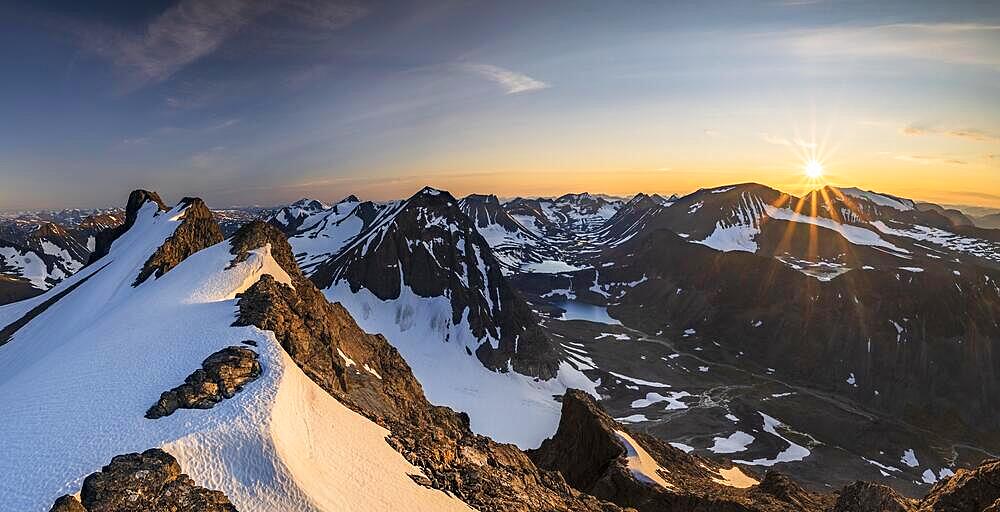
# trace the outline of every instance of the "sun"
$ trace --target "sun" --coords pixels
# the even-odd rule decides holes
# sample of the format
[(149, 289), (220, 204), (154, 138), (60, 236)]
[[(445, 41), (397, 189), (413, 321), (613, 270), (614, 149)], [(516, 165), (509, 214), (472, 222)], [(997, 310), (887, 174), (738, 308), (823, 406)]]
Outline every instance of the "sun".
[(804, 171), (806, 177), (814, 180), (818, 180), (822, 177), (824, 173), (824, 169), (822, 164), (818, 160), (812, 159), (807, 162), (805, 166)]

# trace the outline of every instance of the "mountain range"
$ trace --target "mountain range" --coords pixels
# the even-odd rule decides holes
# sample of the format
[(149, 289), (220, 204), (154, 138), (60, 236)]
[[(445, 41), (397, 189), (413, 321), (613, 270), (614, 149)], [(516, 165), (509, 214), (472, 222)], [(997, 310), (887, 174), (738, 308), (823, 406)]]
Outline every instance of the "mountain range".
[(275, 209), (211, 211), (201, 199), (186, 197), (171, 207), (152, 191), (134, 191), (121, 211), (98, 212), (66, 228), (47, 220), (6, 222), (0, 256), (0, 407), (7, 419), (0, 443), (0, 510), (486, 510), (983, 511), (1000, 509), (1000, 419), (1000, 230), (984, 228), (960, 211), (856, 188), (824, 187), (801, 197), (749, 183), (700, 190), (683, 197), (639, 194), (626, 200), (585, 193), (501, 201), (494, 195), (455, 196), (427, 186), (405, 200), (372, 203), (351, 195), (332, 205), (308, 199)]

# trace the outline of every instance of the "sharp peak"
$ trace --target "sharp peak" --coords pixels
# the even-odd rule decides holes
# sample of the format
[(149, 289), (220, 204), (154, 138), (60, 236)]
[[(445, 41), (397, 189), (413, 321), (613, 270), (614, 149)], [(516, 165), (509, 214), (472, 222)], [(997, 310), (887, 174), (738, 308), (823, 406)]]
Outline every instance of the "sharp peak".
[(429, 186), (425, 186), (409, 198), (412, 200), (424, 198), (423, 199), (427, 200), (432, 198), (439, 201), (450, 202), (454, 202), (455, 198), (448, 191), (439, 189)]

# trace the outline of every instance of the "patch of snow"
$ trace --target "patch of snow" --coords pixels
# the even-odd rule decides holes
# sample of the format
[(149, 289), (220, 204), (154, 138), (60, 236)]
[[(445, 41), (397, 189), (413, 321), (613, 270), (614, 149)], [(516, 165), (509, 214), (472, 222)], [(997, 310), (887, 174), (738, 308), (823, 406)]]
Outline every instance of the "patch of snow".
[(669, 444), (673, 447), (678, 449), (684, 452), (684, 453), (688, 453), (692, 452), (695, 448), (689, 445), (683, 443), (677, 442), (670, 442)]
[(913, 468), (918, 466), (919, 462), (917, 458), (913, 449), (908, 449), (904, 451), (900, 461), (909, 467)]
[(815, 217), (795, 212), (786, 208), (778, 208), (772, 205), (764, 204), (765, 211), (770, 218), (813, 225), (837, 232), (852, 244), (885, 248), (895, 253), (908, 254), (907, 250), (899, 247), (883, 239), (876, 233), (870, 230), (856, 226), (842, 224), (824, 217)]
[(889, 207), (901, 211), (910, 211), (914, 209), (912, 202), (900, 200), (889, 196), (869, 191), (866, 191), (853, 187), (839, 189), (842, 193), (855, 198), (867, 200), (877, 205)]
[(619, 422), (628, 424), (632, 423), (636, 423), (650, 421), (644, 414), (634, 414), (626, 417), (616, 418), (614, 419)]
[(649, 381), (644, 380), (627, 376), (619, 373), (611, 372), (607, 372), (617, 378), (637, 384), (643, 386), (658, 388), (668, 388), (673, 387), (669, 385), (657, 382)]
[(791, 441), (777, 432), (777, 427), (784, 426), (780, 421), (762, 412), (758, 412), (764, 420), (763, 430), (789, 444), (789, 447), (778, 454), (772, 459), (756, 459), (752, 461), (733, 461), (742, 464), (769, 467), (779, 463), (795, 462), (804, 459), (809, 456), (811, 452), (806, 448)]
[(677, 392), (669, 392), (667, 396), (662, 395), (658, 393), (652, 392), (648, 393), (644, 399), (637, 399), (631, 403), (631, 408), (644, 408), (657, 403), (664, 402), (669, 402), (665, 410), (676, 410), (689, 408), (686, 404), (679, 399), (691, 396), (687, 391), (679, 391)]
[(619, 440), (625, 447), (628, 467), (632, 476), (638, 480), (647, 484), (657, 484), (668, 489), (674, 489), (673, 485), (665, 480), (658, 472), (664, 471), (654, 459), (627, 433), (623, 431), (614, 431)]
[(754, 442), (755, 438), (751, 435), (741, 431), (737, 431), (727, 437), (713, 437), (714, 445), (707, 450), (717, 454), (738, 453), (746, 450), (748, 446)]

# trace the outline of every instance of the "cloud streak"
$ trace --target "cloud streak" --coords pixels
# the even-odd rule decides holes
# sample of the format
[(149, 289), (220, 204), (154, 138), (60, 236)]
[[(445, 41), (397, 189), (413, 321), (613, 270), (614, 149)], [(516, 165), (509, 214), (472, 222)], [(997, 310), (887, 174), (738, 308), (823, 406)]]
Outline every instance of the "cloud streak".
[(964, 139), (973, 141), (982, 142), (996, 143), (1000, 142), (1000, 135), (991, 133), (977, 129), (941, 129), (919, 126), (911, 124), (900, 129), (900, 133), (907, 136), (920, 136), (937, 135)]
[(465, 64), (464, 68), (485, 78), (500, 85), (505, 91), (505, 94), (515, 94), (540, 90), (549, 88), (550, 84), (536, 79), (524, 74), (497, 66), (488, 64)]
[[(318, 0), (182, 0), (177, 4), (168, 8), (140, 31), (124, 31), (90, 27), (80, 30), (84, 46), (98, 55), (111, 61), (126, 80), (125, 90), (133, 90), (166, 80), (185, 67), (217, 51), (229, 40), (244, 31), (264, 16), (271, 14), (293, 27), (288, 33), (306, 32), (326, 33), (347, 25), (366, 14), (366, 10), (353, 4)], [(267, 37), (275, 37), (275, 31), (269, 31)]]

